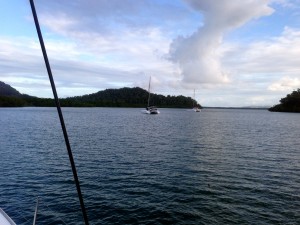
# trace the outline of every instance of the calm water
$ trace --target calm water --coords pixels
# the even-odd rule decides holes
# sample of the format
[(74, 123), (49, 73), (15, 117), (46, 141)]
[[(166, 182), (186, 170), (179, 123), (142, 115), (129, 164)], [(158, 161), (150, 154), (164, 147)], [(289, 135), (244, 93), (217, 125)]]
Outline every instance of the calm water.
[[(88, 213), (90, 224), (300, 224), (300, 114), (280, 113), (272, 113), (265, 110), (243, 110), (209, 109), (196, 113), (180, 109), (160, 109), (161, 114), (152, 116), (140, 113), (140, 109), (102, 108), (63, 108), (64, 115)], [(40, 204), (38, 216), (38, 224), (83, 224), (80, 207), (56, 110), (55, 108), (0, 108), (0, 206), (19, 224), (32, 224), (36, 198), (40, 195)]]

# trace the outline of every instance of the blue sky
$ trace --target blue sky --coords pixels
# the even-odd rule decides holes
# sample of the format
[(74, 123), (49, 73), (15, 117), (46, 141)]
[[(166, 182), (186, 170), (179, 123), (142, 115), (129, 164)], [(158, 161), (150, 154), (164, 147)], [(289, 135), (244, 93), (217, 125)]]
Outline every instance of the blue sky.
[[(147, 83), (151, 74), (153, 92), (165, 95), (178, 95), (193, 96), (193, 90), (196, 89), (196, 100), (203, 106), (272, 106), (288, 93), (300, 87), (300, 0), (159, 0), (75, 0), (71, 1), (63, 0), (35, 0), (37, 12), (40, 22), (49, 59), (58, 91), (60, 97), (75, 96), (92, 93), (109, 88), (136, 87), (147, 89)], [(23, 93), (40, 97), (52, 97), (50, 86), (32, 17), (29, 0), (0, 0), (0, 80), (12, 86)]]

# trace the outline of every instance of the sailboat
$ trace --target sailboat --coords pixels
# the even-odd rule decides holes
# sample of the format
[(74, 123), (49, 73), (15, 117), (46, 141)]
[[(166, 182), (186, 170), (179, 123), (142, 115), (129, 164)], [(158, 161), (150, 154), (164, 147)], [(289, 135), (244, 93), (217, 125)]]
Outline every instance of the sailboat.
[(148, 89), (148, 102), (147, 106), (145, 110), (142, 110), (143, 113), (148, 114), (158, 114), (160, 113), (156, 106), (150, 106), (150, 101), (151, 91), (150, 87), (151, 89), (151, 75), (150, 77)]
[[(193, 111), (196, 112), (201, 112), (201, 109), (197, 106), (194, 105), (194, 101), (193, 102)], [(195, 88), (194, 91), (194, 99), (193, 100), (195, 100)]]

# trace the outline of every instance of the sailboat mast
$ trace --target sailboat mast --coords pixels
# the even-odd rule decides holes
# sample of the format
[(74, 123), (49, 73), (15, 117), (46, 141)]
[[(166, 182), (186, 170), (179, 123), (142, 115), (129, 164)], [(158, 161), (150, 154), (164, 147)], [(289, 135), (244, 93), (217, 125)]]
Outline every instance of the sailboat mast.
[(194, 90), (193, 103), (193, 109), (195, 106), (195, 88)]
[(151, 76), (150, 76), (148, 90), (148, 94), (149, 92), (148, 97), (148, 108), (150, 105), (150, 88), (151, 80)]
[(35, 9), (34, 0), (29, 0), (32, 11), (33, 17), (35, 24), (39, 40), (45, 63), (48, 74), (49, 79), (54, 97), (55, 102), (60, 121), (62, 129), (69, 158), (74, 178), (74, 182), (75, 182), (79, 199), (83, 216), (83, 219), (86, 225), (89, 225), (89, 223), (82, 195), (76, 168), (71, 148), (66, 128), (61, 108), (54, 81), (52, 73), (46, 50), (38, 20), (37, 14)]

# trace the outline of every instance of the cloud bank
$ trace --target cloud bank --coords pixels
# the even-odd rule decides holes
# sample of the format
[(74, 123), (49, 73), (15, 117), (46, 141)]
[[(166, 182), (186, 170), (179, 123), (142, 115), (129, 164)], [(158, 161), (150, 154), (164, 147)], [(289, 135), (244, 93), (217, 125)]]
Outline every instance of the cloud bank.
[[(232, 0), (217, 1), (191, 0), (147, 0), (143, 1), (127, 0), (98, 1), (88, 0), (71, 1), (63, 0), (59, 1), (38, 0), (36, 4), (39, 17), (49, 58), (60, 96), (64, 97), (91, 93), (108, 88), (132, 87), (137, 86), (147, 89), (150, 74), (152, 77), (154, 93), (193, 96), (193, 89), (196, 89), (196, 98), (203, 106), (216, 106), (273, 105), (283, 96), (299, 86), (300, 74), (300, 54), (299, 1), (273, 0), (248, 0), (244, 1)], [(25, 24), (29, 29), (20, 36), (15, 35), (16, 31), (11, 34), (0, 31), (0, 80), (6, 82), (24, 93), (44, 97), (52, 96), (28, 1), (26, 2), (28, 10), (22, 21), (18, 20), (14, 23)], [(17, 26), (8, 26), (13, 30)], [(12, 17), (10, 21), (18, 18)]]

